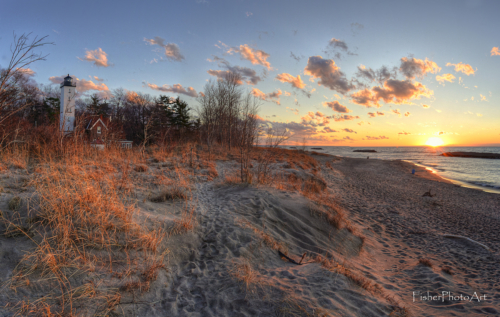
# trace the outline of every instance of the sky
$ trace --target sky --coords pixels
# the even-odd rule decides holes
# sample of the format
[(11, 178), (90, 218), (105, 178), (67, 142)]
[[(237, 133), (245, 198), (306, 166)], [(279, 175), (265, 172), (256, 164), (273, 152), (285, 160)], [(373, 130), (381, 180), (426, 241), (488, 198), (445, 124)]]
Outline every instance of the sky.
[(77, 78), (77, 90), (86, 95), (97, 93), (109, 99), (117, 88), (159, 96), (182, 97), (193, 109), (198, 106), (197, 99), (209, 80), (224, 79), (228, 71), (242, 74), (241, 88), (260, 100), (259, 121), (278, 130), (287, 128), (291, 136), (289, 143), (348, 146), (417, 146), (441, 141), (446, 145), (469, 146), (500, 145), (500, 18), (500, 1), (472, 0), (434, 1), (338, 1), (252, 0), (117, 1), (37, 1), (18, 0), (3, 3), (0, 15), (0, 67), (7, 67), (11, 56), (9, 48), (14, 34), (32, 33), (30, 38), (48, 36), (46, 40), (55, 44), (42, 47), (41, 52), (48, 55), (46, 60), (31, 64), (26, 72), (39, 84), (56, 86), (68, 73)]

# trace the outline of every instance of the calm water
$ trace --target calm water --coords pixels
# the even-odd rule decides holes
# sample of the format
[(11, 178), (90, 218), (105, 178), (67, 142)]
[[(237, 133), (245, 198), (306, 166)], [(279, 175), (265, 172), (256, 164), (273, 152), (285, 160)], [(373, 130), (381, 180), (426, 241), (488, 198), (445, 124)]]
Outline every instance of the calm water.
[[(360, 147), (336, 147), (321, 146), (322, 150), (312, 150), (319, 152), (340, 156), (358, 158), (364, 158), (368, 157), (375, 159), (393, 160), (398, 159), (410, 161), (427, 167), (438, 173), (440, 176), (474, 186), (479, 186), (486, 190), (490, 189), (496, 192), (500, 192), (500, 159), (463, 158), (457, 157), (444, 157), (439, 155), (444, 152), (477, 152), (500, 153), (500, 147), (440, 147), (434, 148), (425, 146), (421, 147), (378, 147), (374, 148)], [(363, 153), (353, 152), (353, 150), (372, 149), (377, 151), (377, 153)], [(311, 147), (307, 147), (309, 151)]]

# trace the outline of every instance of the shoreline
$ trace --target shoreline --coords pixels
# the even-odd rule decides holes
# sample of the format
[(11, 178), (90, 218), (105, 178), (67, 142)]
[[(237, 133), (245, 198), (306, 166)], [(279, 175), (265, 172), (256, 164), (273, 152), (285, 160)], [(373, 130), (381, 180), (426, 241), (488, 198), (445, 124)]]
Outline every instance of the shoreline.
[[(484, 192), (496, 194), (500, 194), (500, 189), (490, 188), (490, 187), (471, 184), (464, 181), (448, 178), (441, 175), (440, 176), (440, 172), (433, 168), (420, 163), (415, 162), (410, 160), (402, 159), (390, 159), (376, 158), (372, 158), (372, 160), (395, 161), (401, 161), (406, 162), (413, 165), (417, 167), (415, 175), (421, 177), (451, 184), (466, 188), (479, 190)], [(327, 153), (320, 153), (327, 155), (335, 157), (339, 157), (353, 159), (360, 159), (362, 158), (351, 157), (349, 156), (335, 155)], [(421, 174), (417, 175), (417, 172), (421, 171), (426, 169), (427, 175), (426, 177)]]
[(431, 167), (426, 166), (409, 160), (400, 160), (407, 162), (416, 166), (424, 168), (429, 172), (427, 173), (431, 173), (437, 177), (438, 177), (444, 181), (461, 187), (480, 190), (489, 193), (500, 194), (500, 189), (496, 189), (485, 187), (487, 186), (482, 186), (471, 184), (466, 182), (453, 179), (444, 177), (445, 176), (439, 175), (438, 171)]

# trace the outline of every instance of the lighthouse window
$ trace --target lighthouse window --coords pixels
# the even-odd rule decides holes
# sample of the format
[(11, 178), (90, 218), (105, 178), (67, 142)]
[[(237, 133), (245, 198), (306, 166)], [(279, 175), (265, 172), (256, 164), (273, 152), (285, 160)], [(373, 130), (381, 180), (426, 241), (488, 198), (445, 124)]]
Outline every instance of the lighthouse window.
[(99, 127), (101, 126), (97, 127), (97, 134), (101, 134), (101, 127)]

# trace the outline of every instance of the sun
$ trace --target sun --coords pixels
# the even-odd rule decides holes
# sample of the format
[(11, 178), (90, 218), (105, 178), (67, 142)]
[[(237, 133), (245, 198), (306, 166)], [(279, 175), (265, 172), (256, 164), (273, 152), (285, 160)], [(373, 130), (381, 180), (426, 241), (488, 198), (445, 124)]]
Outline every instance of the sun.
[(443, 140), (441, 138), (437, 137), (432, 137), (427, 140), (426, 145), (428, 145), (434, 147), (440, 146), (444, 144)]

